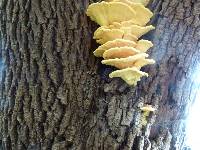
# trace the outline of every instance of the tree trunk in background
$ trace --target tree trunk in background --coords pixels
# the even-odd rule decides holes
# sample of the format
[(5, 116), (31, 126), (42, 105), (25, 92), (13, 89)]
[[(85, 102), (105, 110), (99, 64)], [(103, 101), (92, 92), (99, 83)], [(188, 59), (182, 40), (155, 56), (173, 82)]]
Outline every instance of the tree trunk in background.
[[(145, 38), (153, 41), (155, 47), (149, 51), (150, 56), (156, 60), (156, 64), (143, 68), (149, 74), (150, 78), (143, 78), (136, 87), (130, 87), (120, 79), (109, 79), (108, 74), (114, 69), (100, 64), (100, 59), (94, 57), (92, 52), (97, 46), (92, 37), (97, 25), (89, 20), (85, 14), (85, 10), (92, 1), (84, 0), (0, 0), (0, 36), (1, 61), (0, 109), (0, 149), (9, 150), (38, 150), (42, 149), (65, 150), (132, 150), (165, 150), (169, 149), (178, 150), (184, 148), (185, 124), (186, 114), (195, 97), (200, 81), (196, 81), (200, 57), (199, 53), (200, 47), (200, 30), (199, 9), (200, 3), (193, 0), (183, 0), (179, 2), (175, 0), (153, 0), (148, 7), (155, 13), (152, 23), (156, 26), (156, 30), (148, 34)], [(149, 116), (147, 125), (143, 127), (141, 122), (143, 115), (139, 107), (143, 104), (150, 104), (156, 107), (157, 111)]]

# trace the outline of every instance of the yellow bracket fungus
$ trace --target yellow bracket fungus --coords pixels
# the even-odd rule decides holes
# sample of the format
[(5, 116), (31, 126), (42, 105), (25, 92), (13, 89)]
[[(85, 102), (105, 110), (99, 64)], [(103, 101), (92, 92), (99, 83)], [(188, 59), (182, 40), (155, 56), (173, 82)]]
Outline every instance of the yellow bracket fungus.
[(153, 47), (153, 45), (151, 41), (145, 40), (139, 40), (135, 48), (140, 50), (142, 52), (146, 52), (149, 48)]
[(102, 44), (107, 43), (105, 42), (111, 41), (115, 39), (124, 39), (132, 41), (136, 41), (139, 39), (136, 36), (130, 33), (125, 33), (123, 30), (119, 29), (106, 29), (102, 28), (98, 30), (97, 28), (97, 30), (94, 34), (94, 39), (98, 40), (97, 41), (97, 43)]
[[(86, 13), (90, 18), (101, 26), (95, 32), (93, 38), (101, 45), (93, 52), (96, 57), (103, 57), (102, 64), (113, 66), (119, 69), (109, 74), (109, 78), (119, 77), (123, 79), (127, 84), (135, 86), (140, 79), (144, 76), (148, 76), (148, 74), (139, 70), (146, 65), (155, 63), (154, 59), (145, 59), (148, 57), (147, 50), (153, 46), (152, 42), (147, 40), (137, 40), (143, 35), (154, 29), (155, 28), (151, 25), (146, 26), (153, 14), (149, 9), (145, 8), (149, 1), (150, 0), (106, 0), (106, 1), (98, 3), (91, 4), (88, 8)], [(145, 116), (147, 116), (149, 111), (148, 108), (142, 107), (143, 111), (145, 111)]]
[(146, 105), (140, 108), (142, 111), (141, 124), (144, 126), (146, 126), (147, 122), (147, 117), (149, 116), (150, 112), (155, 112), (153, 111), (157, 110), (150, 105)]
[(103, 36), (105, 33), (106, 31), (106, 34), (109, 30), (111, 32), (112, 30), (112, 34), (114, 32), (116, 32), (120, 30), (122, 34), (123, 32), (124, 36), (126, 34), (131, 34), (138, 38), (139, 38), (143, 35), (154, 29), (155, 29), (152, 25), (143, 27), (136, 25), (128, 25), (128, 27), (125, 23), (125, 25), (121, 24), (116, 24), (115, 22), (115, 24), (107, 26), (102, 26), (97, 29), (94, 34), (95, 39), (99, 34)]
[(153, 13), (148, 9), (144, 7), (144, 3), (140, 3), (129, 0), (115, 0), (112, 2), (121, 2), (128, 5), (129, 6), (133, 9), (136, 13), (135, 17), (132, 19), (131, 20), (136, 24), (143, 26), (147, 24), (150, 20), (150, 19), (153, 15)]
[(138, 38), (139, 38), (143, 35), (154, 29), (154, 27), (152, 25), (144, 27), (143, 27), (136, 25), (131, 25), (133, 26), (125, 27), (121, 27), (120, 29), (124, 31), (126, 33), (130, 33), (134, 35)]
[(144, 65), (151, 64), (152, 64), (156, 61), (149, 59), (144, 59), (149, 56), (147, 55), (149, 54), (143, 53), (138, 53), (140, 54), (135, 54), (135, 55), (124, 58), (118, 58), (112, 59), (102, 60), (102, 64), (113, 66), (119, 69), (122, 69), (130, 67), (135, 67), (140, 68), (144, 66)]
[(111, 48), (107, 50), (103, 53), (103, 58), (106, 59), (122, 58), (128, 57), (136, 54), (140, 53), (140, 51), (132, 47), (114, 47), (116, 48)]
[(151, 106), (153, 105), (146, 105), (140, 108), (143, 112), (154, 112), (156, 109)]
[(132, 47), (142, 52), (146, 52), (147, 50), (153, 46), (152, 42), (147, 40), (139, 40), (137, 43), (133, 41), (122, 39), (114, 39), (116, 40), (106, 42), (106, 43), (100, 46), (93, 52), (96, 57), (102, 57), (104, 52), (109, 49), (111, 48), (122, 47)]
[(135, 15), (136, 17), (132, 17), (134, 18), (130, 20), (133, 20), (134, 23), (141, 26), (145, 26), (150, 20), (150, 19), (153, 15), (153, 14), (149, 9), (145, 8), (142, 4), (138, 3), (133, 3), (130, 5), (136, 13), (136, 15)]
[(131, 20), (136, 24), (142, 26), (146, 25), (150, 20), (150, 19), (153, 15), (153, 14), (149, 9), (145, 8), (142, 4), (138, 3), (132, 3), (129, 5), (125, 3), (121, 2), (100, 2), (102, 3), (97, 3), (91, 4), (88, 8), (86, 13), (91, 19), (92, 20), (96, 22), (100, 25), (102, 26), (105, 25), (109, 25), (113, 23), (114, 22), (120, 22), (124, 21)]
[(148, 5), (149, 1), (150, 0), (105, 0), (110, 2), (113, 1), (118, 1), (123, 2), (127, 4), (136, 3), (140, 3), (145, 6)]
[(119, 77), (123, 79), (126, 83), (130, 85), (135, 85), (133, 86), (137, 85), (137, 82), (141, 80), (139, 79), (143, 76), (147, 76), (148, 78), (148, 74), (139, 70), (139, 69), (135, 67), (130, 67), (132, 68), (128, 68), (120, 70), (115, 71), (110, 74), (109, 75), (110, 78), (117, 77)]
[(120, 39), (114, 39), (116, 40), (106, 42), (106, 43), (100, 46), (93, 52), (96, 57), (102, 57), (104, 52), (109, 49), (111, 48), (124, 47), (135, 47), (136, 45), (136, 43), (132, 41), (128, 40)]
[[(96, 22), (100, 25), (108, 25), (113, 23), (111, 22), (120, 22), (130, 20), (134, 17), (135, 17), (136, 13), (131, 7), (124, 3), (120, 2), (103, 2), (99, 3), (94, 3), (90, 5), (89, 6), (86, 13), (91, 19), (92, 20)], [(127, 11), (124, 11), (125, 10)]]

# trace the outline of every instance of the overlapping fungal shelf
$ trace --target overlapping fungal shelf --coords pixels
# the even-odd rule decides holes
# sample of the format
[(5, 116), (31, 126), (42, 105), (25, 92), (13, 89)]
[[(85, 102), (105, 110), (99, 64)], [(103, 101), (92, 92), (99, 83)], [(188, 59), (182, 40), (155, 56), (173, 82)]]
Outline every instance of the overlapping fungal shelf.
[(144, 76), (148, 76), (148, 73), (140, 71), (141, 67), (146, 65), (155, 63), (154, 59), (148, 59), (147, 50), (153, 46), (152, 42), (147, 40), (138, 39), (143, 35), (154, 29), (153, 25), (147, 25), (153, 15), (151, 11), (145, 7), (148, 3), (149, 0), (109, 0), (98, 3), (94, 3), (89, 6), (87, 10), (87, 14), (90, 18), (92, 20), (99, 24), (101, 26), (94, 32), (94, 38), (100, 45), (94, 52), (95, 57), (103, 57), (102, 64), (113, 66), (119, 69), (109, 74), (109, 78), (119, 77), (123, 79), (127, 84), (132, 85), (136, 85), (139, 80)]

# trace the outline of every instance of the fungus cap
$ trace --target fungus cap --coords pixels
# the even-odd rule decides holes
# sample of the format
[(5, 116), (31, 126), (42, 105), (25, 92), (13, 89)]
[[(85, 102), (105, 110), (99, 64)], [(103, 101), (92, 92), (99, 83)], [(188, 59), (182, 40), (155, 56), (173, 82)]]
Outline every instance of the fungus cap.
[(101, 28), (101, 27), (95, 31), (94, 36), (93, 38), (96, 39), (97, 43), (102, 44), (106, 43), (106, 42), (115, 40), (116, 39), (124, 39), (133, 41), (137, 41), (139, 39), (134, 35), (133, 35), (130, 33), (124, 33), (124, 31), (120, 29), (111, 29)]
[(140, 108), (142, 111), (148, 112), (152, 112), (156, 110), (156, 109), (151, 106), (153, 105), (146, 105)]
[(142, 58), (143, 59), (139, 59), (135, 62), (134, 66), (138, 67), (139, 68), (140, 68), (146, 65), (154, 64), (155, 62), (156, 61), (152, 59), (148, 59)]
[(145, 26), (150, 20), (153, 15), (153, 14), (149, 9), (145, 8), (142, 4), (138, 3), (133, 3), (129, 6), (136, 12), (135, 18), (134, 16), (133, 19), (132, 19), (134, 23), (140, 26)]
[(122, 2), (127, 4), (134, 3), (140, 3), (145, 6), (148, 5), (149, 1), (150, 0), (105, 0), (108, 1), (115, 1)]
[(149, 48), (153, 47), (153, 43), (151, 41), (145, 40), (141, 39), (143, 40), (139, 40), (137, 43), (135, 48), (141, 51), (142, 52), (146, 52)]
[[(102, 64), (113, 66), (117, 68), (122, 69), (130, 67), (135, 67), (140, 68), (144, 66), (141, 66), (147, 63), (141, 63), (142, 60), (143, 62), (147, 56), (148, 58), (148, 54), (144, 53), (140, 53), (138, 54), (124, 58), (119, 58), (104, 60), (100, 61), (102, 62)], [(140, 63), (138, 63), (139, 61)]]
[(108, 26), (102, 26), (96, 30), (94, 34), (96, 35), (97, 34), (103, 30), (106, 29), (119, 29), (121, 30), (126, 34), (130, 33), (138, 38), (139, 38), (143, 35), (154, 29), (155, 29), (155, 27), (151, 25), (143, 27), (138, 25), (131, 24), (131, 22), (124, 22), (120, 23), (114, 22), (114, 23)]
[(134, 35), (138, 38), (139, 38), (143, 35), (154, 29), (155, 29), (155, 27), (151, 25), (149, 26), (142, 27), (137, 25), (131, 25), (133, 26), (125, 27), (121, 27), (120, 29), (124, 31), (126, 33), (130, 33)]
[[(135, 17), (136, 14), (134, 10), (128, 5), (124, 3), (120, 2), (103, 2), (99, 3), (94, 3), (90, 5), (89, 6), (86, 13), (90, 18), (90, 19), (94, 21), (100, 25), (108, 25), (112, 23), (113, 22), (120, 22), (130, 20)], [(125, 10), (127, 11), (124, 11)]]
[(137, 44), (133, 41), (122, 39), (114, 39), (116, 40), (106, 42), (106, 43), (100, 46), (93, 52), (96, 57), (102, 57), (104, 52), (109, 49), (111, 48), (122, 47), (126, 46), (127, 47), (135, 47), (136, 45)]
[(112, 2), (120, 2), (126, 4), (132, 8), (135, 12), (136, 13), (134, 17), (132, 18), (134, 19), (130, 19), (128, 20), (132, 20), (133, 23), (141, 26), (145, 26), (150, 20), (153, 15), (153, 14), (148, 8), (144, 8), (146, 7), (142, 4), (144, 3), (139, 3), (138, 4), (139, 0), (136, 1), (138, 2), (133, 2), (133, 0), (115, 0)]
[(122, 58), (128, 57), (136, 54), (140, 53), (140, 51), (132, 47), (114, 47), (116, 48), (111, 48), (107, 50), (103, 53), (103, 58), (106, 59)]
[(109, 74), (109, 76), (110, 78), (119, 77), (123, 79), (126, 83), (130, 85), (135, 85), (133, 86), (137, 85), (137, 82), (140, 81), (140, 80), (142, 76), (147, 76), (148, 78), (148, 74), (139, 70), (137, 69), (139, 68), (134, 67), (130, 67), (132, 68), (121, 69), (123, 70), (117, 70)]

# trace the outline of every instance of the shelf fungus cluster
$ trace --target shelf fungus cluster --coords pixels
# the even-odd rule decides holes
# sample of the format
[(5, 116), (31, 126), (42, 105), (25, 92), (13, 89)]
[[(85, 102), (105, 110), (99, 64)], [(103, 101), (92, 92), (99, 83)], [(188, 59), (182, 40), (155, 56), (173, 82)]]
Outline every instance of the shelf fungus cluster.
[(148, 3), (149, 0), (109, 0), (98, 3), (94, 3), (89, 6), (87, 10), (87, 14), (90, 18), (92, 20), (99, 24), (101, 26), (94, 32), (94, 38), (100, 45), (94, 52), (95, 57), (103, 57), (102, 64), (113, 66), (119, 69), (109, 74), (109, 78), (118, 77), (123, 79), (127, 84), (132, 85), (136, 85), (139, 80), (144, 76), (148, 76), (148, 74), (144, 72), (140, 71), (140, 68), (146, 65), (155, 63), (154, 59), (148, 59), (147, 50), (153, 46), (152, 42), (147, 40), (139, 39), (141, 36), (154, 29), (153, 25), (147, 25), (153, 15), (151, 11), (145, 7)]

